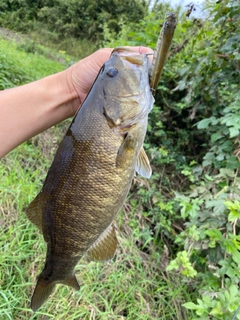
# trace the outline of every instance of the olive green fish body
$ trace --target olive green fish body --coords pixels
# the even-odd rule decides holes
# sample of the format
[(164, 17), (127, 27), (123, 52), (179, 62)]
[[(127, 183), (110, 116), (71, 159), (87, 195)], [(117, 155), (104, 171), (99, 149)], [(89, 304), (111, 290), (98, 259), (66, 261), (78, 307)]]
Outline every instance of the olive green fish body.
[(123, 204), (129, 191), (133, 177), (136, 171), (146, 177), (151, 176), (151, 169), (145, 153), (142, 147), (147, 127), (147, 118), (154, 102), (149, 85), (149, 62), (147, 56), (123, 47), (114, 50), (111, 57), (102, 68), (92, 88), (85, 101), (73, 120), (63, 140), (60, 145), (41, 191), (29, 207), (28, 212), (29, 219), (36, 224), (43, 234), (48, 247), (46, 261), (44, 269), (40, 275), (32, 299), (32, 310), (37, 310), (51, 293), (56, 283), (63, 283), (78, 289), (78, 284), (74, 274), (74, 268), (81, 257), (85, 254), (92, 260), (107, 260), (113, 257), (117, 243), (115, 232), (112, 223)]

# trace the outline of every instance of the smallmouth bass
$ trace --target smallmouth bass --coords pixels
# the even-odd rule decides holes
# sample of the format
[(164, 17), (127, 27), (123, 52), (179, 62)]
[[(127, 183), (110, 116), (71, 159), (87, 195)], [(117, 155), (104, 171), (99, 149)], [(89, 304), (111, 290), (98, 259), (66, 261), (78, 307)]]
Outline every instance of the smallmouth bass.
[(28, 218), (40, 229), (47, 244), (47, 252), (45, 266), (38, 278), (31, 302), (31, 308), (35, 311), (40, 307), (52, 292), (57, 283), (62, 283), (79, 290), (79, 285), (74, 273), (74, 268), (83, 255), (94, 261), (103, 261), (111, 259), (114, 255), (117, 244), (116, 234), (112, 223), (123, 204), (129, 191), (135, 171), (148, 179), (151, 175), (151, 168), (143, 146), (148, 120), (148, 114), (152, 108), (154, 101), (149, 84), (149, 76), (151, 65), (147, 55), (139, 53), (128, 47), (121, 47), (113, 50), (110, 58), (102, 67), (88, 95), (73, 120), (57, 151), (41, 191), (30, 205), (27, 211)]

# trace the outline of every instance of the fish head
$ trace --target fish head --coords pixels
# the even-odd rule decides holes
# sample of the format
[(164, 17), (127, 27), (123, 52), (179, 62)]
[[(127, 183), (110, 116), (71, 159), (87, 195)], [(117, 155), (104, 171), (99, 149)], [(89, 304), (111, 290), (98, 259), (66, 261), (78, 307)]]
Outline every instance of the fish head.
[(151, 65), (147, 55), (135, 51), (131, 48), (127, 47), (120, 47), (115, 49), (114, 49), (109, 60), (104, 65), (101, 72), (101, 79), (103, 80), (104, 112), (110, 126), (111, 127), (118, 128), (118, 132), (126, 132), (126, 128), (129, 128), (133, 126), (142, 119), (146, 118), (152, 108), (154, 101), (149, 84), (149, 72)]

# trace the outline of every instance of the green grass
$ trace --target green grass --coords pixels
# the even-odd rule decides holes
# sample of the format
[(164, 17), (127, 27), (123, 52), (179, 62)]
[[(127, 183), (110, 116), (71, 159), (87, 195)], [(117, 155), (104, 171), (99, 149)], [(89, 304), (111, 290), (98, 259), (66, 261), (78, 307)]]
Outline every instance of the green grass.
[(14, 42), (9, 42), (3, 39), (0, 39), (0, 88), (3, 89), (35, 80), (39, 79), (52, 73), (58, 72), (64, 69), (65, 67), (63, 64), (53, 60), (47, 59), (42, 55), (35, 53), (29, 53), (25, 52), (23, 48), (18, 44)]
[[(48, 135), (59, 140), (60, 127), (52, 129), (29, 142), (20, 146), (3, 159), (0, 164), (0, 196), (1, 200), (0, 211), (0, 251), (0, 319), (127, 319), (176, 319), (176, 314), (185, 314), (180, 304), (188, 300), (184, 283), (175, 288), (175, 280), (168, 279), (161, 271), (162, 267), (160, 257), (154, 259), (148, 254), (141, 252), (137, 247), (131, 229), (120, 223), (119, 236), (119, 245), (114, 261), (107, 263), (89, 263), (82, 258), (77, 267), (77, 275), (82, 289), (78, 292), (60, 285), (53, 295), (34, 316), (29, 308), (30, 300), (35, 284), (36, 278), (43, 266), (45, 255), (46, 247), (42, 237), (37, 230), (27, 219), (25, 215), (26, 207), (40, 189), (41, 185), (51, 161), (56, 145), (46, 148), (45, 142)], [(122, 212), (119, 220), (124, 221), (134, 219), (134, 217), (122, 217), (126, 214)], [(179, 315), (178, 319), (188, 319)]]
[(30, 34), (31, 38), (38, 43), (40, 43), (54, 50), (63, 51), (65, 51), (69, 54), (77, 58), (78, 59), (80, 59), (88, 55), (89, 55), (98, 49), (95, 44), (94, 44), (90, 41), (86, 39), (81, 39), (81, 41), (76, 41), (76, 39), (70, 36), (66, 39), (59, 39), (59, 37), (58, 36), (56, 40), (56, 33), (50, 32), (41, 26), (41, 22), (40, 24), (36, 22), (35, 28), (34, 29)]
[[(133, 230), (131, 226), (135, 226), (142, 212), (134, 211), (129, 204), (119, 216), (119, 229), (118, 233), (119, 245), (114, 261), (107, 263), (90, 263), (82, 259), (75, 270), (82, 288), (77, 292), (67, 287), (59, 285), (54, 293), (37, 313), (33, 314), (29, 308), (31, 295), (35, 286), (36, 278), (43, 266), (45, 258), (46, 246), (42, 237), (37, 230), (28, 220), (25, 214), (27, 206), (40, 190), (44, 179), (52, 160), (58, 144), (69, 123), (66, 122), (50, 129), (18, 147), (0, 161), (0, 319), (42, 319), (97, 319), (101, 320), (122, 319), (134, 320), (139, 319), (146, 320), (151, 319), (174, 320), (191, 319), (191, 312), (182, 307), (183, 303), (190, 300), (186, 284), (178, 282), (177, 277), (173, 279), (163, 271), (163, 258), (160, 254), (163, 250), (161, 246), (142, 251), (137, 247), (137, 239), (141, 238), (142, 227)], [(16, 45), (5, 40), (0, 40), (0, 61), (11, 77), (11, 81), (3, 76), (0, 70), (0, 81), (7, 87), (34, 80), (63, 69), (65, 65), (47, 58), (43, 55), (32, 53), (27, 53)]]

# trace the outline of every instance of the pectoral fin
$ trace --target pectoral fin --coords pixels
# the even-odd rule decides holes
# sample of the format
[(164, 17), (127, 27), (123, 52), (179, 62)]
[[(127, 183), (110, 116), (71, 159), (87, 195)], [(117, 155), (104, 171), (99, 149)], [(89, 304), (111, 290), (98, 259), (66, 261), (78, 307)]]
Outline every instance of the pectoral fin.
[(42, 208), (44, 195), (41, 191), (36, 197), (30, 204), (27, 209), (27, 213), (26, 213), (29, 220), (36, 225), (41, 233), (42, 233)]
[(123, 168), (127, 165), (128, 161), (128, 159), (132, 159), (132, 158), (134, 155), (135, 149), (137, 144), (136, 140), (133, 139), (130, 133), (129, 132), (123, 141), (118, 151), (116, 162), (116, 166), (119, 167)]
[(137, 164), (135, 169), (137, 173), (146, 178), (150, 178), (152, 173), (152, 171), (149, 160), (143, 148), (143, 146), (141, 149), (137, 160)]
[(100, 235), (100, 236), (90, 248), (86, 253), (87, 259), (94, 261), (106, 261), (112, 259), (115, 253), (117, 245), (117, 239), (116, 235), (115, 230), (112, 224)]

